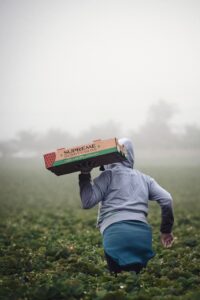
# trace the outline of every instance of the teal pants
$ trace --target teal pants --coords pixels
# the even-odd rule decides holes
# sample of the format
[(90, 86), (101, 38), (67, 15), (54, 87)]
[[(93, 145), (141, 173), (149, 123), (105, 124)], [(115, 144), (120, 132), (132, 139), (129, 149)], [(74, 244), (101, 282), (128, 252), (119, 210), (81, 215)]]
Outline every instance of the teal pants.
[(155, 254), (152, 249), (152, 231), (150, 225), (140, 221), (132, 220), (122, 221), (114, 223), (109, 226), (104, 230), (103, 237), (103, 243), (104, 251), (108, 266), (110, 272), (118, 273), (124, 270), (129, 271), (136, 271), (136, 274), (140, 272), (142, 268), (146, 267), (149, 260), (155, 256)]

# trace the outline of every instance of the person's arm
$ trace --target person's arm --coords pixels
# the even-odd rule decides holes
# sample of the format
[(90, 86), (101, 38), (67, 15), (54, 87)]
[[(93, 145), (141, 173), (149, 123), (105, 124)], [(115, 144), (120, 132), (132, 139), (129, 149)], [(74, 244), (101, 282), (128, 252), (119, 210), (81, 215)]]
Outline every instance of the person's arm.
[(79, 175), (79, 179), (80, 195), (83, 209), (88, 209), (93, 207), (98, 203), (103, 200), (106, 194), (108, 187), (110, 183), (111, 176), (110, 171), (103, 171), (98, 177), (94, 179), (92, 184), (90, 173), (80, 174)]
[(173, 205), (173, 200), (170, 194), (163, 188), (152, 178), (150, 178), (149, 191), (149, 200), (153, 200), (158, 202), (161, 208), (161, 224), (160, 228), (161, 236), (161, 241), (164, 247), (169, 247), (172, 245), (173, 241), (173, 235), (172, 230), (174, 222)]

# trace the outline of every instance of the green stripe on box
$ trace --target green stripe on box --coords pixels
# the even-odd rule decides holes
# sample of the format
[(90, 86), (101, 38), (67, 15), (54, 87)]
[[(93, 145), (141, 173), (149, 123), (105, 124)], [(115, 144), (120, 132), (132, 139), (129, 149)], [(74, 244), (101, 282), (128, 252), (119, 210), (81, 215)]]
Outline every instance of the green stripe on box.
[[(80, 155), (75, 157), (68, 158), (61, 160), (55, 161), (53, 164), (53, 166), (58, 166), (63, 164), (70, 163), (76, 161), (80, 161), (80, 160), (89, 158), (96, 157), (107, 154), (112, 153), (117, 153), (115, 152), (119, 153), (116, 147), (112, 147), (114, 148), (111, 148), (103, 150), (96, 152), (89, 153)], [(120, 153), (123, 155), (121, 152)]]

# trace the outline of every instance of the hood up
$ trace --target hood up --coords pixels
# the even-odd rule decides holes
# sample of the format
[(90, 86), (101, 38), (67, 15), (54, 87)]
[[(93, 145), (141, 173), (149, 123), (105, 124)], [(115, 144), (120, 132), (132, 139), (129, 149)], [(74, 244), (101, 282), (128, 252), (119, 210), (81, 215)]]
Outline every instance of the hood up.
[(134, 152), (133, 145), (131, 140), (127, 138), (120, 138), (122, 139), (118, 139), (118, 141), (120, 145), (124, 145), (127, 153), (126, 152), (126, 157), (127, 159), (121, 162), (113, 163), (114, 164), (109, 164), (104, 166), (104, 169), (109, 169), (114, 167), (117, 166), (123, 165), (129, 168), (133, 168), (134, 166)]

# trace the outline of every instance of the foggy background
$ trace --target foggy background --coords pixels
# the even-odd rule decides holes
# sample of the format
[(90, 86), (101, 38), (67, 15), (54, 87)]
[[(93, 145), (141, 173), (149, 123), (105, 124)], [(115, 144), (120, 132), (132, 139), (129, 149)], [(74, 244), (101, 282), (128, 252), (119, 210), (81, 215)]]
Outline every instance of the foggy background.
[(93, 139), (125, 136), (131, 138), (139, 161), (178, 162), (200, 164), (200, 6), (199, 0), (184, 1), (144, 0), (137, 1), (131, 0), (72, 1), (32, 0), (0, 0), (0, 105), (0, 156), (5, 157), (20, 157), (35, 156), (41, 157), (44, 153), (53, 151), (59, 148), (88, 143)]

